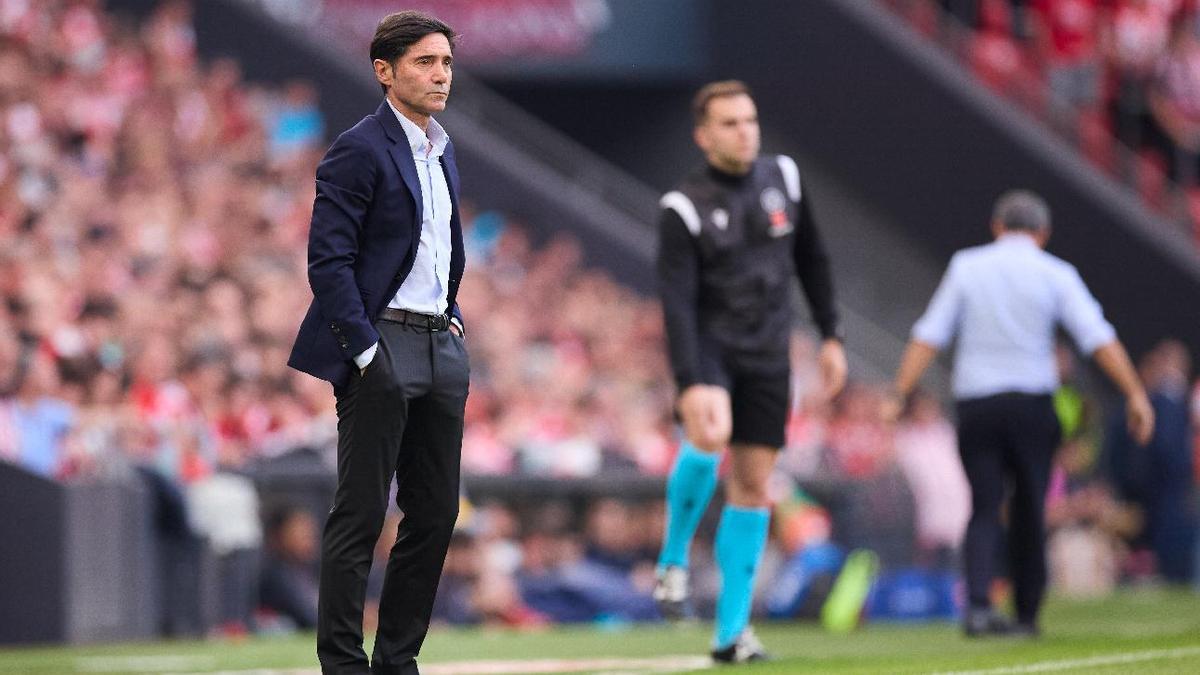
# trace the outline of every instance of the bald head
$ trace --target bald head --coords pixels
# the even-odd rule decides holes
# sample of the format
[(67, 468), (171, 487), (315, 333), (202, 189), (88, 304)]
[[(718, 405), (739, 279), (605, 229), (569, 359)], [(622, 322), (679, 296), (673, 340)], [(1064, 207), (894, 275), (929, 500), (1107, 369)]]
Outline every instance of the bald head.
[(1035, 193), (1027, 190), (1012, 190), (1004, 193), (996, 202), (992, 214), (993, 226), (1006, 231), (1022, 232), (1044, 236), (1049, 233), (1051, 222), (1050, 210), (1045, 200)]

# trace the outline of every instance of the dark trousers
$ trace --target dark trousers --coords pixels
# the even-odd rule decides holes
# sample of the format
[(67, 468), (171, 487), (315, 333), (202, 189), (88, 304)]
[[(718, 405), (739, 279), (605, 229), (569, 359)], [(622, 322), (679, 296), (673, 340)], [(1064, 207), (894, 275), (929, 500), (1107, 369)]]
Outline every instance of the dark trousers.
[[(318, 612), (317, 651), (324, 673), (419, 673), (415, 660), (427, 632), (434, 598), (458, 511), (461, 445), (470, 366), (463, 339), (446, 331), (434, 332), (381, 320), (376, 326), (381, 336), (377, 354), (363, 375), (354, 374), (348, 385), (336, 389), (338, 424), (338, 485), (323, 535)], [(393, 474), (397, 481), (397, 504), (403, 514), (396, 542), (389, 555), (379, 606), (379, 623), (370, 668), (363, 648), (362, 623), (365, 592), (373, 551), (383, 524)]]
[(1011, 393), (958, 402), (958, 441), (964, 469), (972, 490), (972, 510), (963, 549), (970, 606), (980, 608), (990, 606), (989, 592), (1002, 539), (1001, 511), (1005, 497), (1012, 491), (1008, 514), (1008, 561), (1014, 587), (1017, 617), (1020, 622), (1035, 623), (1046, 585), (1044, 505), (1053, 455), (1060, 441), (1061, 430), (1050, 396)]

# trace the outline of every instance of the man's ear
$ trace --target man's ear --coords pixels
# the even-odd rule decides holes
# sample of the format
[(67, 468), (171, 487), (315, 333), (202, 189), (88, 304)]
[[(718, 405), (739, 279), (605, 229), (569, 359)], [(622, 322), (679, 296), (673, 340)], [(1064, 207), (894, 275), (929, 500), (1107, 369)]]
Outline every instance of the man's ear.
[(380, 84), (389, 85), (393, 75), (392, 70), (392, 66), (383, 59), (376, 59), (372, 62), (377, 80)]

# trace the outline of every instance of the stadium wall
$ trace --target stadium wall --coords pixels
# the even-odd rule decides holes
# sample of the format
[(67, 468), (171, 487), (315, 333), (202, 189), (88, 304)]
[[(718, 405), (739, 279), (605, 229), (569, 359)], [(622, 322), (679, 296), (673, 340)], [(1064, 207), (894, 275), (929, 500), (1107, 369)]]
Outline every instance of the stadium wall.
[(0, 521), (0, 537), (7, 552), (0, 559), (0, 644), (77, 643), (152, 638), (169, 623), (159, 564), (165, 552), (154, 537), (153, 509), (147, 494), (136, 481), (120, 480), (82, 484), (63, 484), (30, 473), (11, 464), (0, 462), (0, 508), (6, 516)]

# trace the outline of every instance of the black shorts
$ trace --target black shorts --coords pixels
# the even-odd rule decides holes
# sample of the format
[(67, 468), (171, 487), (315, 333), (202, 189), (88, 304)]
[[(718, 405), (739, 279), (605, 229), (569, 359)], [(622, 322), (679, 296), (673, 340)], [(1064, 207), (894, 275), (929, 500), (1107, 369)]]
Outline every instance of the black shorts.
[(773, 371), (767, 374), (733, 371), (723, 368), (716, 372), (710, 372), (709, 382), (726, 388), (730, 395), (732, 410), (732, 425), (731, 444), (763, 445), (778, 449), (784, 446), (790, 390), (790, 370), (785, 367), (782, 371)]

